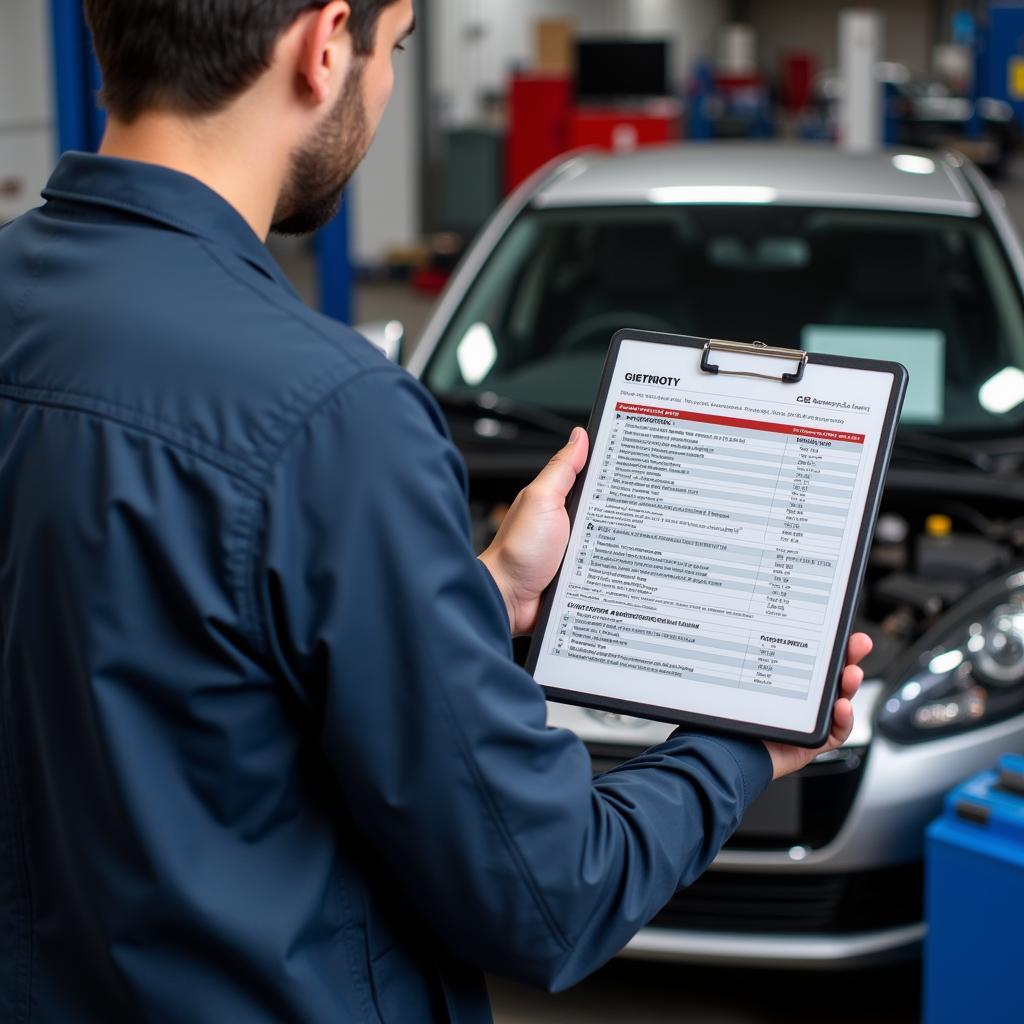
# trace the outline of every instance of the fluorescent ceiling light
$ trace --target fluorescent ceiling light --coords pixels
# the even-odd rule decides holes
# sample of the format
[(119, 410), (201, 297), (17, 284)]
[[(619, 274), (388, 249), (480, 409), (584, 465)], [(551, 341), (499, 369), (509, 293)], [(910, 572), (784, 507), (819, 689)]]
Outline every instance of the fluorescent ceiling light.
[(1024, 372), (1015, 367), (1007, 367), (997, 373), (981, 386), (979, 393), (980, 404), (988, 411), (994, 414), (1005, 414), (1024, 401)]
[(652, 203), (665, 204), (771, 204), (779, 198), (779, 190), (768, 187), (746, 186), (680, 186), (655, 188), (649, 191), (649, 199)]
[(909, 154), (898, 154), (892, 158), (892, 163), (896, 169), (906, 173), (924, 175), (933, 174), (936, 169), (936, 164), (931, 158)]
[(465, 382), (472, 387), (477, 385), (487, 377), (497, 360), (498, 352), (492, 332), (487, 324), (479, 322), (470, 327), (458, 345), (456, 354), (459, 368)]

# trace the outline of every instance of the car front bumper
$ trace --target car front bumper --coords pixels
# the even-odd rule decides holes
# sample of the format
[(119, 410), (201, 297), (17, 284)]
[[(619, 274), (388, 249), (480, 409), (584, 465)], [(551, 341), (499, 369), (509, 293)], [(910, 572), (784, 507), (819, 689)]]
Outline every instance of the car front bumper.
[[(819, 846), (787, 842), (748, 844), (741, 834), (722, 850), (705, 876), (679, 895), (622, 951), (624, 956), (656, 960), (807, 969), (864, 966), (916, 956), (925, 933), (921, 904), (925, 826), (939, 814), (944, 794), (965, 778), (994, 764), (1003, 752), (1024, 749), (1024, 716), (956, 736), (904, 747), (872, 732), (876, 709), (885, 692), (883, 683), (866, 682), (855, 700), (855, 728), (845, 751), (864, 755), (857, 786), (842, 824), (828, 841)], [(673, 727), (604, 715), (566, 706), (550, 705), (549, 724), (570, 728), (594, 749), (611, 745), (638, 750), (662, 741)]]
[(860, 934), (842, 935), (787, 935), (700, 931), (660, 928), (644, 928), (619, 955), (636, 959), (755, 967), (759, 968), (828, 969), (863, 967), (913, 958), (918, 955), (926, 930), (923, 922), (905, 926)]

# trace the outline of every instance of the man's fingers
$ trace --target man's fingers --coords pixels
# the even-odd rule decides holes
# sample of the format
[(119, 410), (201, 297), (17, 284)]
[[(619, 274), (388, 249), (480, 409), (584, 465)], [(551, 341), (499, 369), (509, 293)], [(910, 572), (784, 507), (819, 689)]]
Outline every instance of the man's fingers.
[(857, 666), (848, 666), (843, 672), (841, 682), (841, 697), (848, 699), (852, 699), (858, 691), (860, 686), (863, 682), (864, 676), (863, 670)]
[(844, 698), (837, 701), (834, 708), (831, 735), (833, 748), (846, 742), (852, 731), (854, 717), (852, 703)]
[(531, 485), (537, 492), (549, 495), (563, 503), (566, 497), (586, 463), (589, 447), (589, 438), (583, 427), (575, 427), (568, 444), (553, 457)]
[(870, 653), (873, 647), (873, 642), (867, 634), (861, 633), (855, 633), (849, 638), (847, 661), (848, 665), (857, 665)]

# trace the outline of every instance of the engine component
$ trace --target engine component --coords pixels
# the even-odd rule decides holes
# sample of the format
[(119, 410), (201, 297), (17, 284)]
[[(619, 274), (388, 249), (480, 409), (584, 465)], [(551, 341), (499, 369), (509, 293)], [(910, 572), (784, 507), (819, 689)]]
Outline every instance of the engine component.
[(924, 618), (933, 618), (960, 599), (968, 588), (964, 583), (923, 579), (908, 573), (893, 573), (880, 581), (875, 587), (874, 596), (882, 606), (897, 609), (908, 607)]
[(880, 517), (876, 528), (875, 539), (871, 554), (871, 564), (880, 569), (890, 571), (902, 571), (908, 567), (908, 540), (910, 529), (908, 522), (901, 516), (889, 513)]
[(945, 516), (934, 515), (925, 520), (926, 535), (918, 539), (915, 566), (918, 575), (929, 580), (957, 582), (969, 585), (988, 578), (1009, 565), (1010, 553), (1005, 546), (987, 538), (953, 532), (951, 520)]

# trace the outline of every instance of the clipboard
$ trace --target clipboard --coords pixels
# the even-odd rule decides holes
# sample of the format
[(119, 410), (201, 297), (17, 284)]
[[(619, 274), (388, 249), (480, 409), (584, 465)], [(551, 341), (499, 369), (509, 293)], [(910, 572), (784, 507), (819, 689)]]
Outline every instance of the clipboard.
[(613, 337), (589, 425), (591, 453), (569, 499), (570, 539), (561, 568), (545, 594), (526, 665), (549, 699), (589, 708), (813, 748), (826, 743), (909, 373), (898, 363), (819, 354), (752, 343), (624, 330)]

